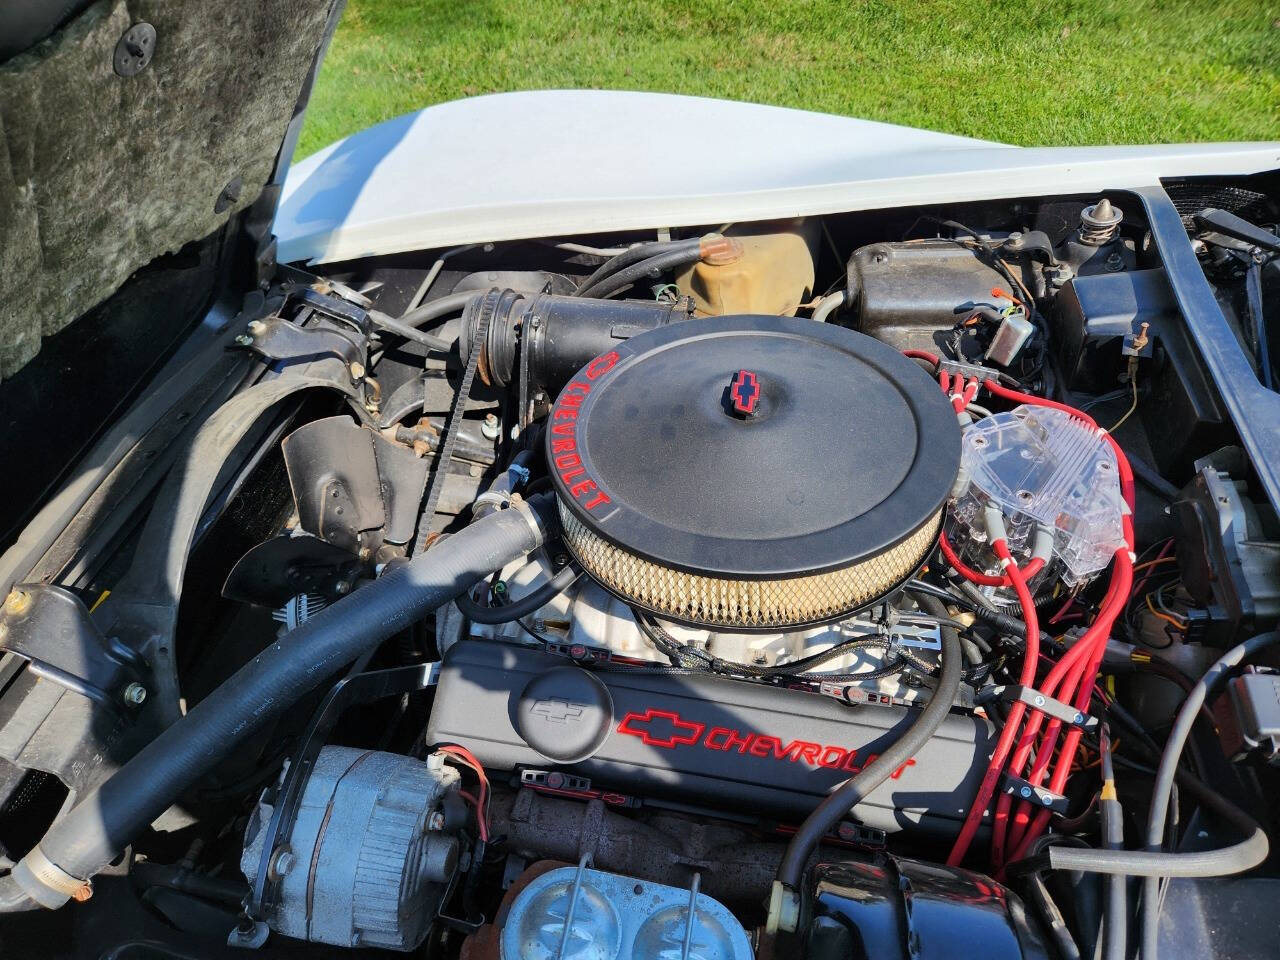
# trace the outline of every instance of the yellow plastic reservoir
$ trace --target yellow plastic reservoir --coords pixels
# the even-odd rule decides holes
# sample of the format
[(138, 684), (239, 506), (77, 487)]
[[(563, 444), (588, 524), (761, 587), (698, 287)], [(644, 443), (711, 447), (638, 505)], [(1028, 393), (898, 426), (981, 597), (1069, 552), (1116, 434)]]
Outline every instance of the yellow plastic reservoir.
[(800, 305), (809, 301), (813, 293), (819, 222), (797, 219), (749, 225), (739, 229), (730, 228), (725, 233), (735, 241), (722, 255), (707, 257), (681, 270), (676, 277), (680, 293), (693, 298), (696, 314), (703, 315), (763, 314), (793, 316)]

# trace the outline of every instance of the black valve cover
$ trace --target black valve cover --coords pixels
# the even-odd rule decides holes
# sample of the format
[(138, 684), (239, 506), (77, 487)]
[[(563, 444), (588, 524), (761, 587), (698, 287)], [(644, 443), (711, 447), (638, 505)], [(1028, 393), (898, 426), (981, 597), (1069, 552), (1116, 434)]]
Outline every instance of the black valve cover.
[[(491, 770), (556, 769), (588, 777), (596, 784), (633, 795), (801, 819), (834, 787), (855, 773), (900, 736), (917, 715), (916, 709), (893, 705), (850, 706), (820, 695), (713, 676), (660, 674), (619, 665), (590, 671), (560, 656), (514, 645), (467, 640), (450, 647), (444, 662), (427, 733), (428, 743), (461, 743)], [(956, 833), (977, 790), (992, 744), (991, 726), (981, 718), (953, 713), (926, 746), (858, 807), (856, 816), (869, 826), (892, 832), (915, 827), (942, 836)]]

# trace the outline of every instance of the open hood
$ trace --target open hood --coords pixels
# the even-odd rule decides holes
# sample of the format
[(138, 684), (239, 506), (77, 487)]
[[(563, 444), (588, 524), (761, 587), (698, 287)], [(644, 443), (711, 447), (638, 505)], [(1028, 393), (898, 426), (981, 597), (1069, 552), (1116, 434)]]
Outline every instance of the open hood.
[(276, 188), (292, 150), (315, 64), (338, 16), (341, 0), (232, 0), (217, 3), (105, 0), (95, 3), (11, 3), (0, 15), (0, 101), (0, 379), (9, 378), (37, 354), (43, 340), (109, 297), (135, 272), (157, 258), (219, 231), (262, 198), (268, 217), (274, 209)]
[[(275, 224), (281, 262), (323, 263), (466, 243), (662, 227), (676, 227), (888, 208), (892, 206), (1148, 187), (1167, 177), (1247, 175), (1280, 167), (1280, 143), (1024, 148), (849, 117), (707, 98), (620, 91), (552, 91), (498, 94), (436, 105), (363, 130), (308, 157), (289, 172)], [(655, 130), (680, 130), (680, 134), (656, 136)]]

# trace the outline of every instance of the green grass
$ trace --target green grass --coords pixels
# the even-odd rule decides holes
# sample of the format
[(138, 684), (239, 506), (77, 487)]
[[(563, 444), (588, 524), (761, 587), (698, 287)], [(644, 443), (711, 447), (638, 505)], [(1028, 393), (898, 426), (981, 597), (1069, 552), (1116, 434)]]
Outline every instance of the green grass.
[(350, 0), (318, 81), (298, 153), (302, 156), (363, 127), (433, 103), (491, 92), (543, 88), (609, 88), (674, 92), (744, 100), (844, 114), (1026, 145), (1048, 145), (1280, 139), (1280, 3), (1239, 0), (1170, 3), (1076, 0), (1066, 2), (929, 0), (601, 0), (589, 3), (541, 0)]

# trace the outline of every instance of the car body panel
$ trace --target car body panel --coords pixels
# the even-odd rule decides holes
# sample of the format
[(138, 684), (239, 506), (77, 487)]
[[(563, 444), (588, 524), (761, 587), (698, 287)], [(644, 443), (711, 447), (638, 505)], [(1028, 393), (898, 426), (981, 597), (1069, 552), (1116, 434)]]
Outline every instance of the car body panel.
[(436, 105), (368, 128), (296, 163), (288, 173), (275, 223), (281, 261), (330, 262), (466, 243), (766, 219), (932, 203), (1154, 187), (1163, 177), (1250, 174), (1280, 167), (1280, 143), (1022, 148), (847, 117), (705, 98), (615, 91), (537, 91), (484, 96)]

